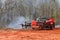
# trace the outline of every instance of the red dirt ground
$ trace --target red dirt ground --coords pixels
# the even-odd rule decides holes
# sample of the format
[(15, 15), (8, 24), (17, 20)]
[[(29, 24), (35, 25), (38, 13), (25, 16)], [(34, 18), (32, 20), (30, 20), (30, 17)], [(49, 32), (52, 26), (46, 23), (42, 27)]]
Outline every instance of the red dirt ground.
[(48, 30), (13, 30), (9, 29), (11, 30), (0, 30), (0, 40), (60, 40), (60, 29)]

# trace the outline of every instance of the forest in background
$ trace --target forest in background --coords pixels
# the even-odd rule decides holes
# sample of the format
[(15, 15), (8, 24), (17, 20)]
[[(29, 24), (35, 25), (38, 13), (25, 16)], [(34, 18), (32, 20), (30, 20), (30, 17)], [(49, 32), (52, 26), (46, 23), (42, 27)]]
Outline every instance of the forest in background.
[(39, 16), (50, 17), (54, 17), (55, 21), (56, 19), (56, 24), (60, 24), (60, 5), (57, 0), (0, 0), (0, 27), (5, 27), (5, 25), (7, 25), (15, 19), (16, 17), (21, 16), (25, 17), (28, 21), (29, 18), (30, 22), (33, 18), (41, 17)]

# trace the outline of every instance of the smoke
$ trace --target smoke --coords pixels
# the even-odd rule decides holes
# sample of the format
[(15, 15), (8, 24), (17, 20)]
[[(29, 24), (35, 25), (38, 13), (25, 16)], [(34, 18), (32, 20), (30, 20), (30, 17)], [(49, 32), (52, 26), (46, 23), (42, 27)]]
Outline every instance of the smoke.
[(26, 19), (22, 16), (18, 16), (20, 17), (16, 17), (7, 27), (9, 28), (18, 29), (22, 29), (22, 26), (19, 24), (25, 24)]

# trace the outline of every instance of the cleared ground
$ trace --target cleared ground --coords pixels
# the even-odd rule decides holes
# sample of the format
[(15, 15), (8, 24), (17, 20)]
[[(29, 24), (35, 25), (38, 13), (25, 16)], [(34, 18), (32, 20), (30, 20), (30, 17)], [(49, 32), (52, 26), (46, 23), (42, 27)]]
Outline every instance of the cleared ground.
[(0, 32), (0, 40), (60, 40), (60, 29), (48, 30), (11, 30), (13, 29), (5, 30), (1, 29)]

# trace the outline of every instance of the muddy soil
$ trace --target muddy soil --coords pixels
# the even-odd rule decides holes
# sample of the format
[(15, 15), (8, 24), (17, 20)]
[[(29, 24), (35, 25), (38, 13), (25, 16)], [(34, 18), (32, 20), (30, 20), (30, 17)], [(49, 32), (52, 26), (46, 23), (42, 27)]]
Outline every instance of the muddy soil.
[(0, 40), (60, 40), (60, 29), (47, 30), (16, 30), (8, 29), (10, 30), (6, 29), (8, 30), (2, 29), (0, 31)]

